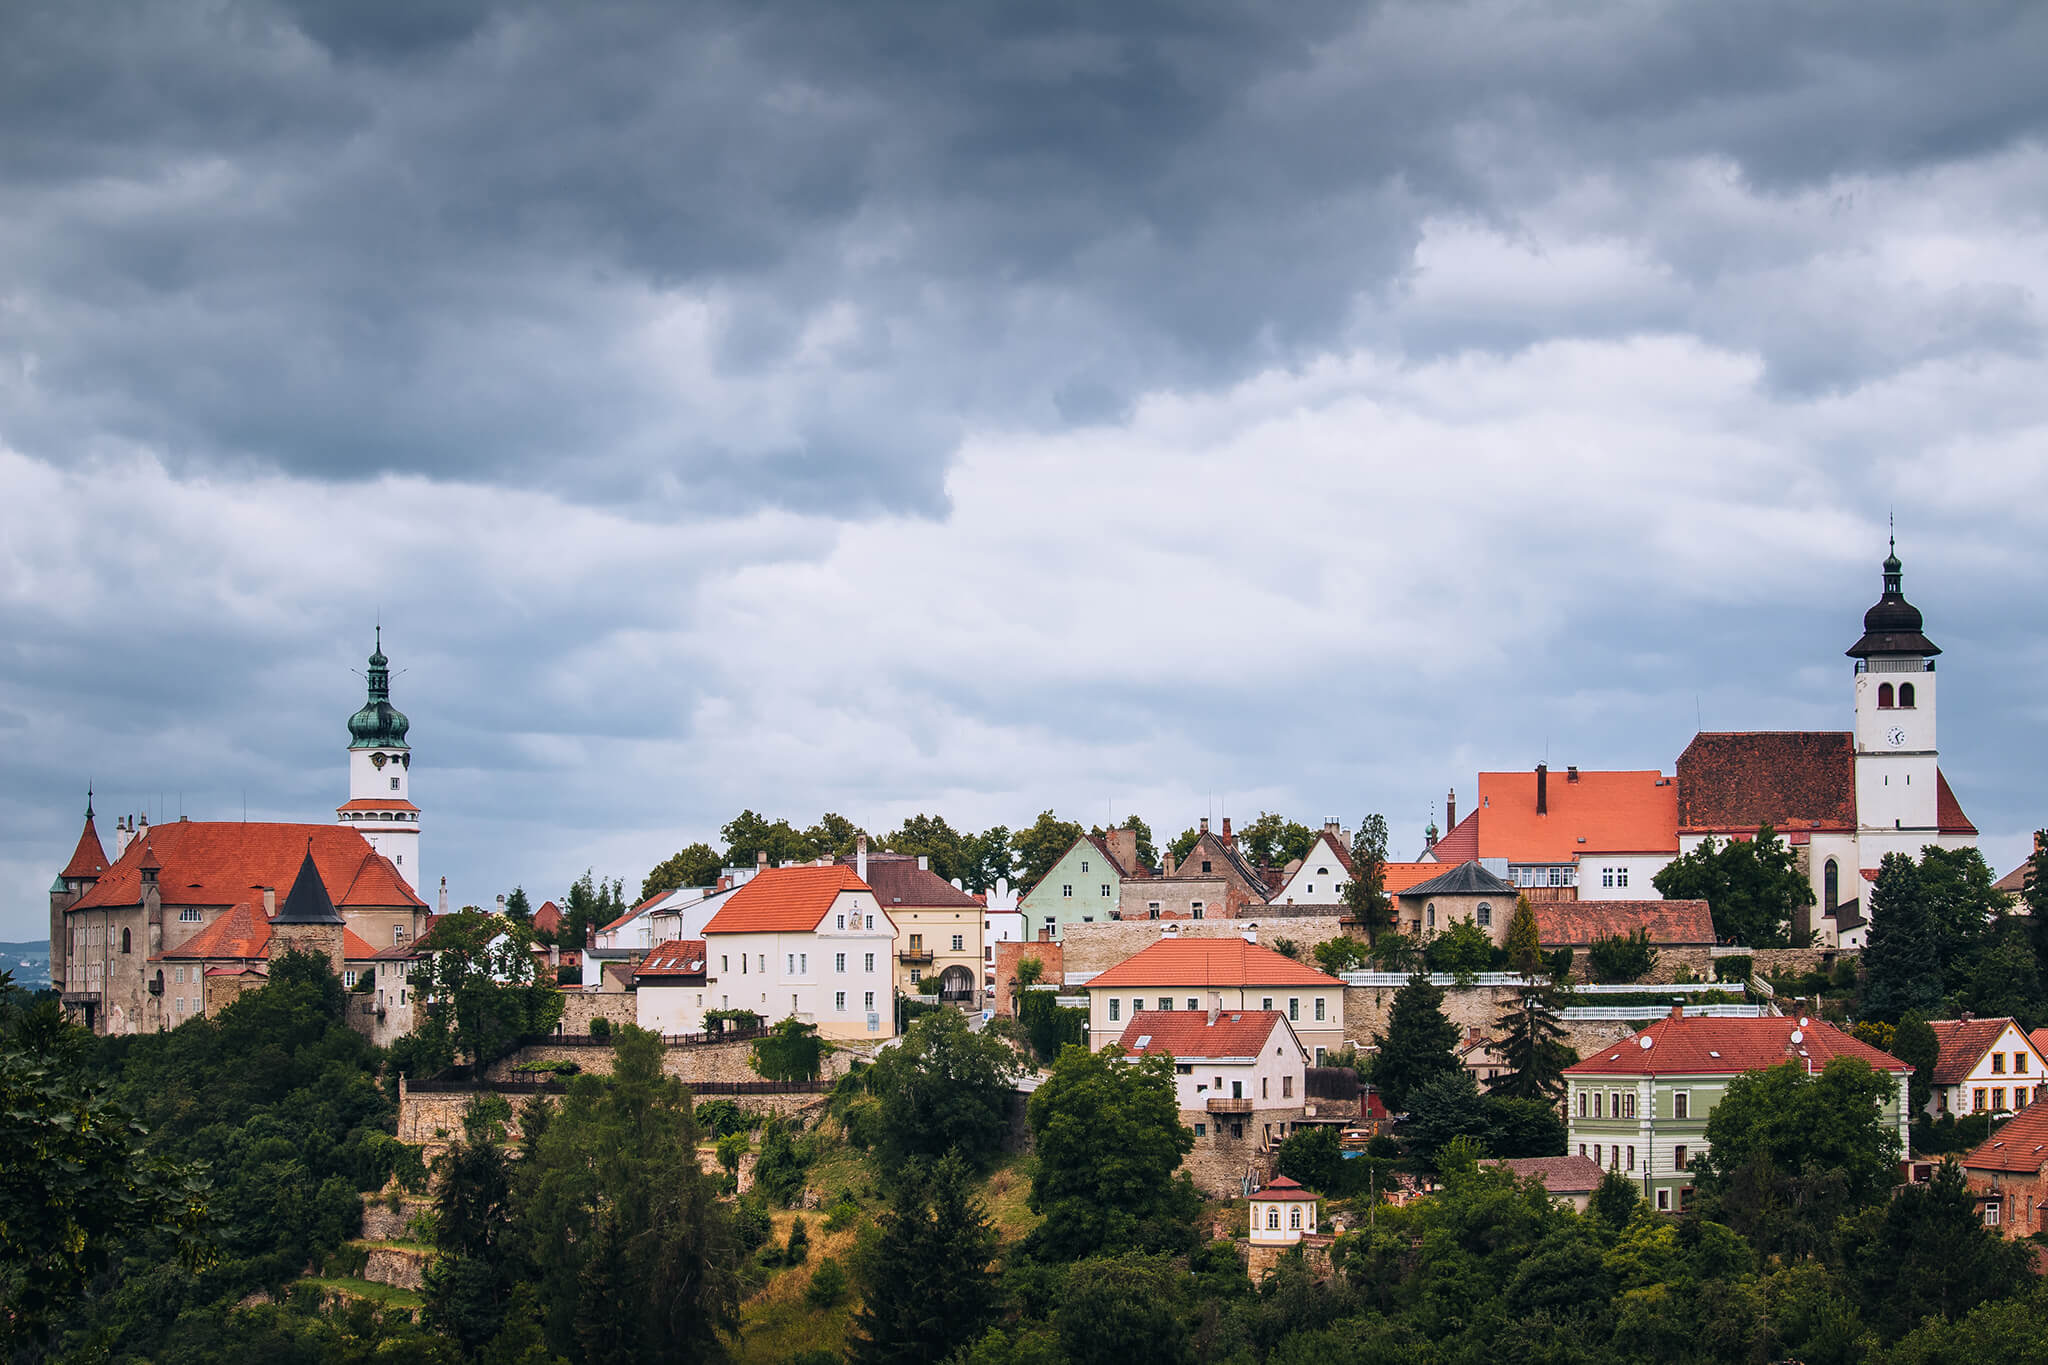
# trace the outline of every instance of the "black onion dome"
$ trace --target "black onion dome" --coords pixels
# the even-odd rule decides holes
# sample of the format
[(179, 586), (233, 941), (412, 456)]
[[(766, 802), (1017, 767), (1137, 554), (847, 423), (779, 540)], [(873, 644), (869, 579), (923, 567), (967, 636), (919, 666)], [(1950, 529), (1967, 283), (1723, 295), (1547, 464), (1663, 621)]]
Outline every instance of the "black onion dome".
[(1904, 598), (1902, 591), (1902, 565), (1894, 548), (1883, 563), (1884, 590), (1879, 600), (1865, 613), (1863, 637), (1845, 653), (1850, 657), (1865, 658), (1880, 655), (1911, 655), (1931, 657), (1942, 652), (1923, 633), (1923, 613)]

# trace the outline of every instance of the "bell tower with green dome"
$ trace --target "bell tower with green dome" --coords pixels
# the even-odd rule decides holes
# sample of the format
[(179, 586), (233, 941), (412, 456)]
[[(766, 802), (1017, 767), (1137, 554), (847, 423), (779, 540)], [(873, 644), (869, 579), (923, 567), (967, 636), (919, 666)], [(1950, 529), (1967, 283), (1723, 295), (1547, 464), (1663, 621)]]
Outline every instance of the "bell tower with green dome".
[(381, 648), (381, 626), (366, 671), (367, 700), (348, 720), (349, 799), (337, 809), (338, 822), (361, 833), (395, 868), (417, 895), (421, 882), (418, 855), (421, 816), (409, 796), (410, 749), (407, 740), (409, 720), (389, 702), (389, 662)]

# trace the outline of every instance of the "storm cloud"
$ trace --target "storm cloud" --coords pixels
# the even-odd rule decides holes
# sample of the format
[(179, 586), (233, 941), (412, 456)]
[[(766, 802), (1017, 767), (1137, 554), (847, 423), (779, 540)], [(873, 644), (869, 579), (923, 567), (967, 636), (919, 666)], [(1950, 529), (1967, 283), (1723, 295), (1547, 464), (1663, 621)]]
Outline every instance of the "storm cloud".
[(2040, 694), (2048, 259), (2048, 15), (2037, 5), (758, 5), (213, 4), (13, 5), (0, 14), (0, 735), (8, 746), (0, 921), (29, 936), (91, 777), (117, 808), (317, 818), (341, 796), (340, 731), (379, 611), (417, 743), (427, 869), (473, 901), (522, 881), (552, 893), (587, 864), (630, 878), (744, 804), (804, 818), (832, 807), (876, 828), (922, 808), (971, 824), (1133, 810), (1176, 830), (1217, 802), (1308, 817), (1386, 810), (1407, 853), (1445, 786), (1535, 760), (1668, 768), (1693, 728), (1845, 725), (1846, 661), (1896, 511), (1909, 589), (1944, 648), (1943, 762), (2003, 872), (2044, 817), (2028, 766), (2048, 735)]

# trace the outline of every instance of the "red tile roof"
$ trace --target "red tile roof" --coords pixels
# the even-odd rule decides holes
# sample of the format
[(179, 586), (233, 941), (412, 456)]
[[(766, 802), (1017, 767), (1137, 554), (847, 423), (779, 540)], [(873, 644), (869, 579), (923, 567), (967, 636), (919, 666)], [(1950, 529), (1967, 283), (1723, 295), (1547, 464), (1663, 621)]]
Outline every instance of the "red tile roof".
[(1234, 935), (1215, 938), (1167, 936), (1089, 980), (1087, 988), (1106, 987), (1286, 986), (1293, 985), (1341, 988), (1343, 982), (1268, 948)]
[(1382, 889), (1389, 894), (1397, 894), (1430, 879), (1443, 874), (1446, 865), (1441, 862), (1390, 862), (1384, 865), (1385, 876)]
[(2033, 860), (2030, 856), (1994, 883), (1994, 889), (2015, 896), (2023, 895), (2034, 879), (2034, 867)]
[(1968, 1170), (2035, 1173), (2048, 1165), (2048, 1103), (2036, 1102), (2021, 1111), (1992, 1133), (1988, 1139), (1962, 1159), (1961, 1165)]
[(1853, 735), (1848, 732), (1698, 733), (1676, 762), (1678, 826), (1687, 832), (1747, 832), (1769, 822), (1777, 831), (1821, 829), (1843, 831), (1856, 828)]
[(671, 940), (651, 950), (634, 969), (635, 979), (704, 977), (708, 958), (707, 945), (703, 939), (690, 940)]
[(1533, 771), (1481, 772), (1478, 776), (1478, 858), (1506, 858), (1514, 862), (1566, 863), (1583, 853), (1674, 853), (1678, 850), (1676, 785), (1654, 770), (1637, 771), (1581, 771), (1574, 782), (1568, 773), (1548, 772), (1545, 784), (1547, 814), (1536, 812), (1537, 777)]
[(1631, 935), (1639, 928), (1647, 930), (1650, 944), (1661, 946), (1711, 946), (1716, 942), (1709, 904), (1704, 900), (1655, 900), (1645, 901), (1598, 900), (1567, 902), (1539, 902), (1532, 905), (1543, 947), (1585, 947), (1606, 938)]
[(1441, 836), (1430, 851), (1439, 866), (1457, 866), (1480, 858), (1479, 810), (1475, 809), (1454, 827)]
[(1483, 1161), (1480, 1165), (1505, 1169), (1520, 1179), (1539, 1178), (1548, 1192), (1554, 1195), (1572, 1195), (1589, 1193), (1598, 1187), (1602, 1178), (1601, 1168), (1588, 1157), (1580, 1155), (1523, 1158)]
[[(1118, 1043), (1131, 1055), (1169, 1055), (1181, 1059), (1215, 1061), (1233, 1058), (1253, 1059), (1263, 1053), (1277, 1029), (1285, 1029), (1285, 1017), (1280, 1011), (1220, 1011), (1212, 1024), (1206, 1011), (1153, 1011), (1134, 1012)], [(1300, 1044), (1291, 1040), (1298, 1054)]]
[(531, 919), (531, 927), (537, 932), (553, 934), (559, 930), (562, 913), (559, 906), (553, 900), (547, 900), (533, 913)]
[(1937, 824), (1939, 832), (1944, 835), (1976, 836), (1978, 831), (1963, 811), (1944, 774), (1937, 768)]
[[(1952, 1085), (1962, 1083), (2009, 1027), (2026, 1036), (2013, 1018), (2004, 1017), (1961, 1020), (1928, 1020), (1941, 1049), (1931, 1078), (1934, 1085)], [(2038, 1069), (2042, 1064), (2038, 1058), (2032, 1065)]]
[[(343, 826), (258, 822), (211, 822), (182, 821), (155, 826), (138, 835), (95, 886), (80, 899), (77, 908), (133, 906), (142, 900), (141, 870), (151, 857), (159, 864), (159, 894), (165, 905), (234, 906), (249, 900), (251, 891), (269, 887), (283, 899), (311, 842), (313, 860), (330, 897), (338, 906), (425, 908), (424, 903), (394, 873), (388, 878), (363, 866), (367, 860), (383, 861), (361, 834)], [(352, 893), (360, 876), (366, 878), (362, 891)]]
[[(943, 908), (947, 909), (980, 908), (981, 902), (928, 869), (919, 867), (913, 855), (870, 854), (866, 882), (874, 891), (880, 904), (886, 908)], [(854, 867), (854, 859), (840, 859), (841, 866)]]
[[(157, 955), (155, 960), (261, 960), (266, 959), (273, 934), (271, 925), (258, 900), (236, 906), (184, 942)], [(377, 957), (379, 952), (352, 930), (344, 926), (342, 932), (345, 961), (367, 961)]]
[(372, 851), (361, 863), (346, 891), (333, 902), (342, 909), (354, 907), (363, 908), (423, 904), (410, 890), (392, 862), (381, 854)]
[(97, 878), (107, 871), (108, 861), (103, 846), (97, 834), (93, 818), (88, 815), (73, 853), (59, 877), (69, 879)]
[(1313, 1202), (1318, 1198), (1291, 1178), (1283, 1175), (1278, 1175), (1250, 1197), (1273, 1202)]
[[(1822, 1020), (1787, 1016), (1755, 1018), (1666, 1017), (1633, 1036), (1604, 1048), (1567, 1070), (1567, 1075), (1703, 1075), (1732, 1074), (1768, 1068), (1790, 1060), (1809, 1062), (1816, 1071), (1836, 1056), (1857, 1056), (1875, 1068), (1891, 1072), (1910, 1071), (1908, 1064), (1867, 1044)], [(1791, 1040), (1793, 1032), (1802, 1034), (1799, 1043)]]
[(873, 892), (852, 868), (836, 865), (771, 868), (759, 872), (727, 900), (706, 925), (704, 933), (775, 932), (806, 932), (816, 929), (841, 892)]
[(416, 812), (420, 809), (408, 800), (381, 798), (357, 798), (336, 807), (337, 813), (371, 811), (407, 811)]
[(2028, 1039), (2038, 1053), (2048, 1058), (2048, 1027), (2034, 1029), (2028, 1035)]

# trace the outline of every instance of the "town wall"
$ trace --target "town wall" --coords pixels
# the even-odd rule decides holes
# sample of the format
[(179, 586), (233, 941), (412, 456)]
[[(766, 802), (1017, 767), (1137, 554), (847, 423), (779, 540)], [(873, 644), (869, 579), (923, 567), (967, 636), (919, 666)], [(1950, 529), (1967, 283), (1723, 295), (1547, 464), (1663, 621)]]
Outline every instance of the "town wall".
[(568, 990), (563, 992), (564, 1007), (559, 1032), (570, 1035), (589, 1034), (591, 1020), (602, 1017), (614, 1025), (637, 1024), (637, 996), (633, 992)]

